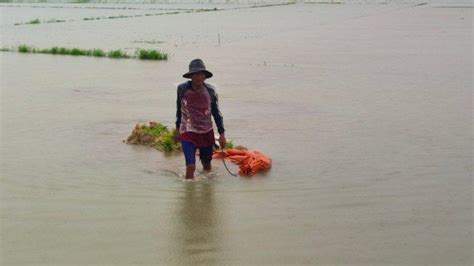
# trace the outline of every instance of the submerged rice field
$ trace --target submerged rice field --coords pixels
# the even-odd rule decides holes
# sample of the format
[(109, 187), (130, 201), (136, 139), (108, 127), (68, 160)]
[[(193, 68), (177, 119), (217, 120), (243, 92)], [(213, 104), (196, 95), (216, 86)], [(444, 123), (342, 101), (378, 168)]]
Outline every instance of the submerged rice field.
[(83, 49), (77, 48), (55, 47), (42, 49), (31, 46), (25, 45), (21, 45), (16, 48), (5, 48), (0, 49), (1, 52), (15, 52), (24, 53), (61, 55), (84, 56), (100, 57), (119, 58), (137, 58), (141, 60), (168, 60), (168, 54), (157, 50), (149, 49), (136, 49), (135, 55), (131, 56), (127, 54), (127, 52), (120, 50), (112, 50), (107, 52), (100, 49)]
[[(319, 1), (231, 1), (165, 0), (152, 2), (49, 1), (0, 3), (1, 59), (0, 88), (1, 155), (0, 180), (0, 265), (157, 265), (437, 265), (472, 265), (472, 5), (470, 1), (363, 0)], [(203, 172), (198, 158), (195, 182), (184, 181), (185, 162), (182, 154), (157, 151), (177, 148), (171, 129), (175, 128), (176, 86), (183, 82), (191, 59), (202, 58), (213, 77), (207, 81), (216, 86), (228, 141), (262, 152), (272, 158), (272, 169), (251, 177), (235, 177), (229, 174), (238, 172), (238, 166), (213, 159), (211, 172)], [(134, 127), (152, 120), (171, 130), (154, 147), (125, 144)], [(108, 59), (127, 55), (129, 60)], [(159, 134), (143, 126), (150, 135)]]

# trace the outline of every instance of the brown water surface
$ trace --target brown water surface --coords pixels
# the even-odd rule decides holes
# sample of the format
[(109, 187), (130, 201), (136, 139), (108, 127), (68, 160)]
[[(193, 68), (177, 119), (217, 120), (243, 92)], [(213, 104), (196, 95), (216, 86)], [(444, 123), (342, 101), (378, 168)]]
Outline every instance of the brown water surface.
[[(27, 44), (42, 48), (57, 46), (127, 50), (132, 54), (137, 47), (161, 49), (171, 53), (170, 60), (164, 62), (10, 53), (1, 53), (1, 255), (2, 265), (167, 264), (243, 265), (280, 264), (449, 264), (472, 265), (472, 8), (439, 8), (435, 5), (318, 5), (301, 3), (294, 5), (117, 19), (14, 26), (15, 19), (1, 25), (3, 47)], [(176, 89), (189, 61), (201, 57), (214, 75), (210, 82), (217, 86), (228, 137), (237, 143), (262, 151), (273, 158), (273, 168), (267, 173), (250, 178), (231, 177), (219, 160), (210, 174), (199, 172), (196, 182), (183, 182), (184, 161), (181, 155), (166, 156), (150, 148), (123, 144), (136, 122), (156, 120), (172, 126), (174, 122)], [(15, 10), (21, 16), (22, 8), (1, 7), (3, 12)], [(62, 16), (70, 12), (65, 7)]]

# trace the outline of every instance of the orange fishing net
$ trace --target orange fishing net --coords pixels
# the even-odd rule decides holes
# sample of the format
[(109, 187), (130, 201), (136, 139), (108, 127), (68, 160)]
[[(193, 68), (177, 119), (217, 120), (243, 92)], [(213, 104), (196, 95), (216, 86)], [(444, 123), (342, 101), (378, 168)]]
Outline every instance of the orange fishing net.
[(273, 160), (262, 153), (257, 151), (253, 151), (245, 149), (228, 149), (223, 151), (217, 151), (213, 153), (213, 158), (219, 158), (230, 159), (234, 163), (238, 165), (240, 169), (238, 173), (242, 176), (254, 176), (257, 172), (270, 169)]

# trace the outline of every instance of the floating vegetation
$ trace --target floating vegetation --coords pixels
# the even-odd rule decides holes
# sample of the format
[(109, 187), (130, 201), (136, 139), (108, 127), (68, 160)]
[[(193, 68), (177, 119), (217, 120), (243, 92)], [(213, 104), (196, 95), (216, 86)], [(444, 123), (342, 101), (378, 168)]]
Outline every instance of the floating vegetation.
[(30, 22), (24, 23), (27, 24), (40, 24), (41, 23), (39, 19), (34, 19), (36, 20), (31, 20)]
[(131, 57), (127, 55), (126, 52), (119, 50), (114, 50), (109, 52), (108, 51), (107, 56), (110, 58), (128, 58)]
[(47, 23), (58, 23), (67, 22), (64, 20), (51, 19), (47, 21), (45, 22)]
[(71, 54), (71, 49), (70, 49), (63, 47), (52, 47), (54, 48), (40, 50), (39, 53), (52, 54), (68, 55)]
[(132, 16), (118, 15), (120, 16), (109, 16), (108, 19), (112, 19), (125, 18), (134, 17)]
[(87, 50), (83, 50), (78, 48), (75, 48), (71, 49), (71, 50), (70, 54), (74, 56), (85, 56), (89, 55), (89, 54)]
[(134, 145), (143, 145), (152, 147), (161, 151), (168, 152), (178, 151), (181, 149), (181, 145), (176, 139), (177, 132), (176, 129), (171, 130), (162, 124), (157, 122), (150, 122), (147, 124), (137, 124), (131, 134), (127, 139), (126, 143)]
[(47, 54), (60, 55), (83, 56), (101, 57), (118, 58), (137, 58), (143, 60), (168, 60), (168, 54), (157, 50), (138, 49), (135, 56), (128, 55), (125, 51), (119, 50), (114, 50), (107, 52), (100, 49), (83, 49), (77, 48), (55, 47), (43, 49), (38, 49), (32, 46), (24, 45), (20, 45), (17, 49), (13, 49), (5, 47), (1, 48), (0, 52), (12, 52), (17, 51), (20, 53), (36, 53)]
[(204, 12), (217, 11), (217, 8), (212, 8), (214, 9), (198, 9), (194, 11), (196, 12)]
[(30, 53), (35, 51), (34, 48), (30, 47), (26, 45), (20, 45), (18, 48), (18, 52), (23, 53)]
[(138, 57), (139, 59), (146, 60), (167, 60), (168, 58), (168, 54), (156, 50), (152, 50), (140, 49), (137, 51)]
[[(131, 134), (125, 142), (132, 145), (143, 145), (152, 147), (159, 150), (167, 152), (178, 151), (181, 149), (181, 144), (177, 140), (177, 133), (176, 129), (171, 130), (163, 124), (156, 122), (152, 121), (147, 124), (137, 124)], [(234, 146), (231, 140), (228, 140), (223, 150), (232, 149), (247, 149), (242, 146)], [(219, 151), (218, 147), (214, 147), (214, 151)]]
[(103, 51), (100, 49), (93, 49), (91, 55), (95, 57), (105, 57), (107, 54)]

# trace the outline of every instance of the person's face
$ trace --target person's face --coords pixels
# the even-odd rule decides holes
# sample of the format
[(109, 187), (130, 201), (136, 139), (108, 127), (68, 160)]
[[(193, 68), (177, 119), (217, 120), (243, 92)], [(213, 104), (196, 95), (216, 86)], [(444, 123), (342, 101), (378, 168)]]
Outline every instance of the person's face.
[(202, 85), (203, 85), (206, 78), (205, 72), (198, 72), (194, 74), (191, 77), (193, 84), (201, 86)]

